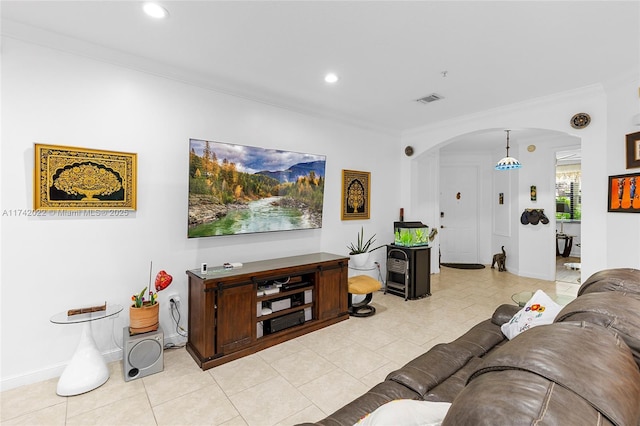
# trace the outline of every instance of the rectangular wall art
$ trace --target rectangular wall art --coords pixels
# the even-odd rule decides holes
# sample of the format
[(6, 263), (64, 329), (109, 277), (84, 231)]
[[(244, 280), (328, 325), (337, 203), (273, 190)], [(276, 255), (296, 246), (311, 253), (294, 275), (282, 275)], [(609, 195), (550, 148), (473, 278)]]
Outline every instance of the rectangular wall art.
[(81, 148), (39, 144), (35, 143), (34, 148), (35, 159), (34, 172), (34, 209), (57, 210), (106, 209), (136, 210), (136, 180), (137, 154)]
[(640, 184), (640, 173), (621, 175), (609, 176), (608, 203), (608, 212), (640, 213), (640, 195), (637, 189), (637, 184)]
[(370, 219), (370, 172), (366, 172), (350, 170), (342, 170), (342, 190), (341, 213), (341, 219), (345, 220), (366, 219)]
[(326, 156), (195, 139), (189, 139), (189, 181), (188, 238), (321, 228), (322, 222)]
[(626, 167), (627, 169), (640, 167), (640, 131), (635, 133), (629, 134), (626, 135)]

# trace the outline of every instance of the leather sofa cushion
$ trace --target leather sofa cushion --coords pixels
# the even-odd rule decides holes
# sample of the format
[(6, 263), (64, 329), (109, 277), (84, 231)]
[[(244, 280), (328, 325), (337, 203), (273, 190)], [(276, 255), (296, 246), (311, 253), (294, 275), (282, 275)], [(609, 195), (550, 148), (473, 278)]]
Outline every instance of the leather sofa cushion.
[(481, 322), (457, 339), (450, 343), (436, 345), (427, 352), (411, 361), (401, 368), (389, 374), (386, 379), (403, 385), (422, 396), (426, 395), (431, 390), (442, 383), (462, 368), (474, 357), (481, 357), (498, 344), (504, 341), (505, 337), (501, 332), (499, 327), (489, 320)]
[(602, 326), (610, 329), (621, 337), (630, 348), (637, 364), (640, 368), (640, 294), (634, 294), (609, 291), (610, 292), (592, 293), (584, 294), (565, 306), (555, 318), (554, 322), (577, 321), (584, 321)]
[(614, 425), (638, 425), (640, 421), (640, 372), (627, 345), (615, 334), (600, 326), (583, 322), (563, 322), (536, 327), (526, 331), (489, 354), (469, 379), (469, 383), (454, 401), (443, 425), (464, 424), (510, 424), (507, 419), (515, 420), (520, 424), (533, 424), (537, 421), (547, 424), (597, 424), (598, 412)]
[(503, 304), (498, 307), (494, 312), (491, 319), (494, 324), (500, 326), (510, 321), (515, 314), (522, 308), (518, 306), (511, 304)]
[(473, 357), (472, 353), (451, 343), (449, 344), (439, 344), (433, 347), (426, 353), (411, 361), (400, 369), (392, 372), (386, 377), (385, 381), (392, 381), (401, 384), (415, 392), (421, 396), (425, 395), (432, 389), (443, 382), (461, 368)]
[(397, 383), (385, 381), (380, 383), (364, 394), (327, 417), (313, 424), (327, 426), (352, 426), (365, 416), (384, 404), (393, 400), (402, 399), (421, 399), (419, 395), (407, 388)]
[(508, 425), (541, 425), (556, 426), (563, 425), (602, 426), (613, 425), (585, 400), (578, 395), (542, 377), (527, 371), (512, 370), (490, 372), (477, 377), (461, 392), (450, 408), (442, 424), (444, 426), (458, 426), (462, 425), (485, 426)]
[(616, 269), (609, 269), (597, 272), (590, 276), (581, 286), (578, 291), (578, 296), (588, 293), (608, 291), (617, 291), (640, 294), (640, 270), (631, 268), (618, 268)]
[(482, 361), (482, 358), (472, 357), (467, 364), (443, 382), (435, 387), (424, 396), (424, 399), (428, 401), (452, 402), (465, 386), (470, 376), (475, 372)]

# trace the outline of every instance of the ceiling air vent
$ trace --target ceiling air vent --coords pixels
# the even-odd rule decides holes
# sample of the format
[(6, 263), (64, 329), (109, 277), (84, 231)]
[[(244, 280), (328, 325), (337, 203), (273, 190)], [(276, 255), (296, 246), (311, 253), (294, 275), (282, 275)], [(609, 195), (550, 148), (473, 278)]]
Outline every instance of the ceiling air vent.
[(417, 99), (417, 103), (418, 102), (425, 104), (437, 101), (444, 98), (442, 96), (435, 93), (433, 93), (431, 94), (419, 99)]

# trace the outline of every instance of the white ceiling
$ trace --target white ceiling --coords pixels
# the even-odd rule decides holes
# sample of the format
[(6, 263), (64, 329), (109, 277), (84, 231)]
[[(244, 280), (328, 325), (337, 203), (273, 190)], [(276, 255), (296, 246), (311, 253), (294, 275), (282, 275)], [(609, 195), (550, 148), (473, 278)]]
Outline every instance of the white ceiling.
[[(465, 1), (160, 1), (171, 15), (166, 21), (155, 21), (142, 14), (140, 1), (27, 1), (1, 1), (3, 35), (61, 48), (264, 102), (327, 116), (396, 135), (434, 122), (612, 80), (638, 71), (640, 51), (640, 9), (638, 1)], [(445, 99), (425, 105), (414, 100), (434, 92)], [(341, 77), (336, 85), (325, 84), (322, 76), (332, 70)], [(500, 145), (504, 144), (502, 132), (497, 133)]]

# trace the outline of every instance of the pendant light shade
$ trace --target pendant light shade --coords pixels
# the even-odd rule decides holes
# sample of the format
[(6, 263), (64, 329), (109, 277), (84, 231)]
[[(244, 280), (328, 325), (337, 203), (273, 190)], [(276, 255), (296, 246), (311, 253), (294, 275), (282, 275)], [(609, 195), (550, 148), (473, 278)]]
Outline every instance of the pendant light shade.
[(503, 170), (518, 169), (522, 167), (521, 163), (515, 158), (509, 156), (509, 134), (510, 130), (505, 130), (507, 136), (506, 157), (503, 158), (496, 164), (495, 169), (498, 170)]

